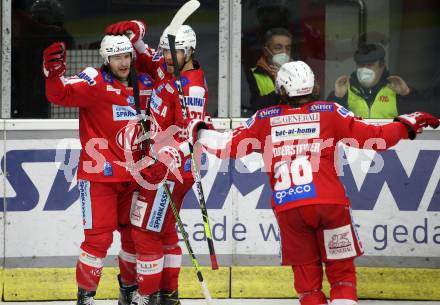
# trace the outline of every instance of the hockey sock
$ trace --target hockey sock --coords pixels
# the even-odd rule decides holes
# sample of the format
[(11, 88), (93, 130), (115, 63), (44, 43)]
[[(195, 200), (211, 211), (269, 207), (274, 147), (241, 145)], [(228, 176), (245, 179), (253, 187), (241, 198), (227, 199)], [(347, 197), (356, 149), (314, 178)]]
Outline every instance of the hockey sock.
[(160, 286), (160, 290), (170, 292), (178, 290), (178, 279), (180, 271), (181, 264), (182, 258), (182, 252), (181, 248), (177, 245), (171, 246), (164, 246), (164, 267), (161, 280)]
[(330, 299), (332, 300), (332, 304), (339, 304), (337, 303), (333, 303), (337, 300), (347, 300), (350, 302), (346, 303), (342, 302), (341, 305), (345, 304), (349, 305), (356, 304), (357, 300), (356, 281), (356, 277), (354, 261), (353, 259), (347, 259), (338, 261), (326, 262), (326, 271), (327, 277), (331, 287), (330, 292)]
[(302, 265), (298, 265), (292, 266), (294, 273), (294, 285), (298, 295), (299, 299), (301, 305), (318, 305), (327, 304), (327, 300), (325, 295), (322, 291), (322, 285), (323, 271), (322, 266), (320, 261), (316, 261), (316, 262), (308, 264)]
[(103, 259), (95, 256), (84, 251), (82, 251), (77, 262), (76, 271), (76, 278), (78, 287), (82, 288), (88, 291), (96, 291), (98, 286), (102, 271), (103, 265)]
[(138, 289), (140, 295), (150, 295), (158, 291), (159, 291), (161, 279), (162, 269), (163, 271), (164, 258), (162, 254), (158, 255), (137, 255), (137, 280), (139, 288)]
[(120, 272), (121, 283), (127, 286), (132, 286), (137, 284), (136, 279), (136, 255), (131, 253), (126, 252), (123, 250), (121, 250), (118, 257), (119, 266)]

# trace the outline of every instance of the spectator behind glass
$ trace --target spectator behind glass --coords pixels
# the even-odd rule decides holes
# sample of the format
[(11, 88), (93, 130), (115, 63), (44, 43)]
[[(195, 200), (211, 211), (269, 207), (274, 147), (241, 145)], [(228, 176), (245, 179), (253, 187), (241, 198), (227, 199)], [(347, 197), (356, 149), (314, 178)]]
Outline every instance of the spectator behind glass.
[(48, 118), (50, 115), (50, 107), (45, 95), (45, 83), (41, 73), (42, 69), (42, 61), (41, 54), (45, 48), (54, 42), (59, 41), (64, 41), (69, 49), (73, 47), (73, 38), (63, 26), (64, 16), (64, 11), (59, 1), (55, 0), (35, 0), (27, 13), (26, 8), (26, 1), (14, 0), (12, 3), (12, 48), (11, 99), (11, 117), (16, 118)]
[(357, 116), (364, 118), (382, 119), (387, 118), (393, 118), (403, 112), (398, 109), (404, 104), (411, 103), (412, 91), (401, 77), (395, 75), (391, 76), (385, 64), (385, 50), (380, 44), (362, 44), (354, 54), (354, 58), (357, 68), (350, 76), (343, 75), (336, 79), (335, 84), (335, 91), (331, 92), (327, 99), (338, 103), (346, 107), (350, 110)]
[[(438, 117), (440, 116), (440, 69), (434, 75), (431, 82), (426, 87), (419, 90), (414, 89), (414, 94), (411, 93), (412, 103), (406, 103), (404, 106), (408, 105), (409, 110), (413, 110), (413, 105), (417, 105), (418, 108), (423, 110), (428, 111)], [(406, 107), (401, 111), (407, 111)]]
[(253, 112), (263, 108), (278, 104), (280, 99), (278, 94), (275, 91), (275, 81), (277, 73), (281, 65), (290, 61), (291, 59), (291, 52), (292, 36), (289, 31), (283, 28), (275, 28), (267, 31), (265, 35), (262, 51), (263, 55), (258, 59), (255, 66), (250, 69), (247, 76), (251, 93), (250, 104)]

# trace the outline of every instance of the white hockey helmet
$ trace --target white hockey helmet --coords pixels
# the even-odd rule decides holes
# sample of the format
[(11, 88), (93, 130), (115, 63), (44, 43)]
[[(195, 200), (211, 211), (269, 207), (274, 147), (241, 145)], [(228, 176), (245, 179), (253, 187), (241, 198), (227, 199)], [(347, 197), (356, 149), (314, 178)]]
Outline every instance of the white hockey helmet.
[(276, 81), (276, 89), (278, 93), (281, 93), (281, 88), (283, 88), (289, 97), (292, 97), (306, 95), (312, 93), (314, 86), (314, 75), (311, 69), (305, 62), (301, 61), (294, 61), (283, 64), (277, 74)]
[(113, 55), (121, 54), (126, 53), (131, 53), (133, 59), (135, 58), (135, 54), (134, 49), (131, 42), (127, 36), (123, 35), (107, 35), (102, 39), (99, 52), (103, 59), (105, 64), (109, 64), (109, 57)]
[[(178, 30), (175, 41), (175, 49), (183, 49), (186, 57), (191, 47), (195, 51), (197, 39), (196, 38), (196, 34), (192, 28), (188, 25), (182, 25)], [(169, 50), (170, 48), (168, 38), (168, 26), (164, 31), (160, 39), (159, 48), (165, 49)]]

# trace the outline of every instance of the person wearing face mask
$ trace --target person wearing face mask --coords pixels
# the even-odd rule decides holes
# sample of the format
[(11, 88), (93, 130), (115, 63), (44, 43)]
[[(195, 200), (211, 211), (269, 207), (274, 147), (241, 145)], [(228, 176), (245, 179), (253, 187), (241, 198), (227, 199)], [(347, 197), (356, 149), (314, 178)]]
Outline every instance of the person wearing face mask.
[(279, 96), (275, 91), (275, 81), (279, 68), (284, 64), (291, 61), (291, 54), (292, 36), (289, 31), (283, 28), (274, 28), (267, 31), (265, 35), (263, 50), (263, 54), (258, 60), (255, 67), (252, 68), (248, 76), (251, 95), (250, 104), (253, 112), (263, 108), (279, 104)]
[(380, 44), (364, 44), (354, 53), (354, 58), (357, 68), (350, 76), (344, 75), (336, 79), (335, 84), (335, 90), (326, 98), (345, 106), (357, 116), (364, 118), (380, 119), (385, 118), (393, 118), (399, 114), (399, 107), (404, 103), (409, 103), (413, 92), (401, 77), (394, 75), (390, 75), (384, 62), (385, 50)]

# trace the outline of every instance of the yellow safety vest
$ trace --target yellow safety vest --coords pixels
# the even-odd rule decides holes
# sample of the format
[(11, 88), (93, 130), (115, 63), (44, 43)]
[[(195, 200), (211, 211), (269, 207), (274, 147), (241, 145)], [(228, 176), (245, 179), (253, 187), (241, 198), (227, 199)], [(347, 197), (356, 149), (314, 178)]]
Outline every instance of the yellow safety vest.
[(264, 96), (269, 94), (275, 91), (275, 85), (272, 79), (269, 75), (257, 72), (255, 67), (250, 70), (252, 70), (252, 74), (256, 81), (256, 83), (260, 93), (260, 96)]
[(371, 109), (365, 99), (355, 93), (350, 86), (348, 92), (348, 108), (357, 116), (364, 118), (380, 119), (387, 118), (393, 118), (398, 115), (397, 106), (397, 96), (395, 92), (387, 85), (386, 85), (378, 92), (373, 103), (372, 102)]

